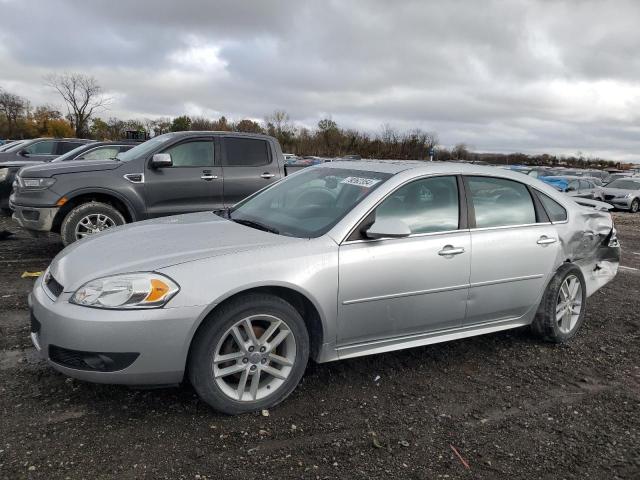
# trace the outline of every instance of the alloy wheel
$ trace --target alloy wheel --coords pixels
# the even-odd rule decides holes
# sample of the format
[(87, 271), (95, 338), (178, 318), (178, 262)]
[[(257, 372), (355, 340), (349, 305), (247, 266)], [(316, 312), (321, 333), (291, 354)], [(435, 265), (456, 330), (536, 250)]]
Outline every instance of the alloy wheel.
[(76, 224), (75, 231), (75, 236), (76, 240), (81, 239), (88, 235), (94, 234), (109, 228), (116, 226), (116, 222), (110, 217), (104, 214), (97, 213), (95, 214), (90, 214), (85, 216)]
[(580, 281), (575, 275), (568, 275), (562, 283), (558, 296), (556, 307), (556, 320), (560, 331), (565, 334), (570, 333), (576, 325), (580, 317), (582, 306), (583, 295), (582, 288)]
[(266, 315), (253, 315), (238, 321), (223, 334), (215, 349), (212, 365), (212, 373), (216, 384), (225, 395), (234, 400), (244, 402), (256, 401), (268, 397), (281, 387), (291, 372), (296, 358), (296, 343), (294, 335), (286, 322), (274, 316)]

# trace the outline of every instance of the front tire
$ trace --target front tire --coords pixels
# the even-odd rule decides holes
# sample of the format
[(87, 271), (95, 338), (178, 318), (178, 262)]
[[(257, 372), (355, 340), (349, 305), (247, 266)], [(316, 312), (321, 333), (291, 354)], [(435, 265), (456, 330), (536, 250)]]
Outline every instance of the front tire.
[(534, 332), (546, 341), (556, 343), (564, 343), (574, 337), (584, 321), (586, 309), (586, 289), (584, 277), (580, 269), (573, 264), (567, 263), (560, 267), (548, 285), (541, 302), (532, 325)]
[(65, 217), (61, 225), (61, 236), (63, 244), (66, 246), (80, 239), (106, 229), (125, 224), (126, 221), (123, 215), (114, 207), (108, 204), (100, 202), (89, 202), (74, 207)]
[(630, 208), (630, 212), (633, 213), (637, 213), (640, 209), (640, 200), (637, 198), (631, 202)]
[(230, 301), (212, 314), (199, 329), (192, 343), (188, 364), (188, 376), (199, 397), (216, 410), (226, 414), (234, 415), (272, 407), (284, 400), (296, 387), (304, 374), (309, 354), (309, 337), (304, 321), (296, 309), (282, 298), (265, 294), (250, 294)]

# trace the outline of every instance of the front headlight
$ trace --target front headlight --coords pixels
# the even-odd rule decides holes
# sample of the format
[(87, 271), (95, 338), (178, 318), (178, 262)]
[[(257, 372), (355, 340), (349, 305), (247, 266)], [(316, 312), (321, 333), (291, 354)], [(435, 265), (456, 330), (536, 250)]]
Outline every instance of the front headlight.
[(8, 173), (8, 168), (4, 167), (6, 168), (0, 168), (0, 181), (4, 181), (7, 177)]
[(45, 189), (50, 187), (57, 181), (53, 178), (21, 178), (22, 186), (27, 189)]
[(179, 286), (166, 276), (152, 272), (146, 273), (135, 273), (118, 275), (96, 279), (85, 284), (76, 291), (71, 298), (70, 302), (78, 305), (108, 309), (126, 309), (159, 308), (165, 305), (179, 290)]

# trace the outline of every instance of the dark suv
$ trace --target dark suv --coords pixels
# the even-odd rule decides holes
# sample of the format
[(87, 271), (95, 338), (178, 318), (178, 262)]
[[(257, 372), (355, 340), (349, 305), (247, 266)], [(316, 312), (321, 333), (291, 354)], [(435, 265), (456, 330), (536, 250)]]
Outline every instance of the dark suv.
[(23, 167), (50, 161), (83, 145), (92, 142), (92, 140), (69, 138), (37, 138), (35, 139), (23, 141), (14, 147), (10, 147), (5, 151), (0, 153), (0, 208), (4, 213), (9, 213), (9, 197), (16, 172)]
[(59, 232), (65, 245), (104, 229), (130, 222), (161, 216), (227, 208), (287, 174), (282, 153), (276, 139), (263, 135), (226, 132), (175, 132), (155, 137), (110, 160), (55, 162), (23, 168), (17, 176), (11, 201), (14, 220), (23, 227), (35, 232), (48, 231)]

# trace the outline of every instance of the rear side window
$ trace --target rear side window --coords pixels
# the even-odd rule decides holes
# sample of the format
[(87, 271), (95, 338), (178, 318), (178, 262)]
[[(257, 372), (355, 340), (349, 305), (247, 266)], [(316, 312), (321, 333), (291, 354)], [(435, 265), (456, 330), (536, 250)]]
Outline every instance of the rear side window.
[(552, 222), (559, 222), (567, 220), (567, 213), (565, 209), (559, 203), (552, 199), (548, 196), (538, 191), (535, 191), (549, 217)]
[(51, 155), (55, 154), (55, 150), (57, 142), (53, 140), (45, 140), (43, 141), (37, 142), (28, 146), (24, 149), (28, 154), (37, 155)]
[(481, 228), (530, 224), (536, 223), (536, 216), (533, 201), (526, 186), (516, 181), (491, 177), (475, 177), (471, 176), (466, 178), (475, 212), (475, 222), (477, 228)]
[(376, 219), (383, 218), (392, 218), (400, 220), (410, 228), (412, 234), (428, 233), (457, 230), (459, 223), (459, 212), (458, 191), (456, 178), (452, 176), (428, 178), (414, 181), (400, 188), (384, 200), (376, 210)]
[(195, 141), (191, 142), (183, 143), (171, 147), (162, 152), (170, 154), (173, 163), (173, 167), (208, 167), (213, 166), (214, 153), (213, 152), (213, 141)]
[(85, 144), (81, 142), (72, 142), (64, 141), (59, 143), (58, 152), (59, 156), (81, 146)]
[(266, 165), (270, 163), (268, 145), (265, 140), (246, 138), (237, 138), (227, 137), (224, 140), (226, 154), (223, 165), (228, 166), (255, 166)]

